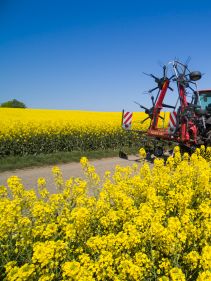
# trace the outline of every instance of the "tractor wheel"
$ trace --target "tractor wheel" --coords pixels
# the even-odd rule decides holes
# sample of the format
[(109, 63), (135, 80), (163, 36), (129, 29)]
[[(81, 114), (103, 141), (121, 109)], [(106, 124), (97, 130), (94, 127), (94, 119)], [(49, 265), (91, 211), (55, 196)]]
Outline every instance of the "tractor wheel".
[(154, 155), (157, 157), (162, 157), (164, 153), (163, 148), (161, 147), (155, 147), (154, 151)]

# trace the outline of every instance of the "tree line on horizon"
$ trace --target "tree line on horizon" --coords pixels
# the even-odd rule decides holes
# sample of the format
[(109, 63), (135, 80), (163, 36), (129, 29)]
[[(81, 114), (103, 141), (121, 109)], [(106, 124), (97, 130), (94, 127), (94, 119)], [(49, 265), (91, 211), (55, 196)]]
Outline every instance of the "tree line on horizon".
[(15, 99), (11, 100), (4, 102), (0, 104), (0, 107), (5, 108), (26, 108), (26, 105), (22, 102)]

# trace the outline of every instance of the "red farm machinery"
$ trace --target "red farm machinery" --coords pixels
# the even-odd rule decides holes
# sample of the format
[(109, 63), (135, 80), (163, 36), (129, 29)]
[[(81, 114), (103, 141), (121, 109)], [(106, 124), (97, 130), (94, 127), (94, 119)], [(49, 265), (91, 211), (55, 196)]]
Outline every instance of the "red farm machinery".
[[(122, 126), (124, 130), (130, 131), (134, 131), (152, 142), (154, 141), (154, 156), (162, 156), (164, 149), (164, 144), (168, 143), (169, 145), (174, 144), (179, 145), (184, 150), (189, 151), (193, 151), (200, 145), (211, 146), (211, 90), (198, 90), (197, 86), (197, 82), (202, 76), (201, 71), (190, 71), (187, 64), (183, 64), (177, 60), (174, 60), (163, 66), (163, 75), (160, 79), (152, 74), (145, 74), (154, 79), (157, 86), (147, 92), (151, 99), (152, 105), (151, 109), (137, 103), (145, 112), (148, 116), (139, 123), (143, 124), (146, 120), (150, 119), (150, 124), (148, 129), (144, 131), (139, 129), (133, 130), (132, 116), (132, 112), (123, 111), (122, 118)], [(158, 120), (165, 118), (160, 114), (163, 108), (170, 112), (168, 126), (162, 128), (158, 127)], [(170, 102), (175, 104), (165, 104), (166, 93), (170, 92)], [(167, 77), (169, 72), (171, 72), (171, 76)], [(174, 94), (176, 89), (176, 97)]]

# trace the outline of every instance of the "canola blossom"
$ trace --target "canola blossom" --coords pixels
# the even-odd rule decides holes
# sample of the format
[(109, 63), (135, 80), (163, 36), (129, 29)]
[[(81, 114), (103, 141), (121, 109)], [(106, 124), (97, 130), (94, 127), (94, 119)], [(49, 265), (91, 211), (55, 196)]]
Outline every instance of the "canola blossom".
[[(95, 150), (116, 149), (125, 146), (135, 146), (140, 145), (140, 135), (122, 130), (121, 126), (122, 112), (98, 112), (80, 111), (58, 110), (15, 109), (0, 108), (0, 156), (15, 155), (23, 155), (45, 153), (49, 153), (61, 151), (71, 151), (75, 150), (80, 151)], [(139, 122), (147, 116), (144, 112), (133, 113), (133, 128), (136, 129), (146, 130), (149, 126), (149, 120), (142, 124)]]
[(62, 173), (58, 167), (54, 167), (52, 171), (58, 191), (55, 195), (49, 193), (44, 178), (38, 179), (37, 193), (33, 190), (27, 190), (23, 185), (20, 178), (13, 176), (8, 179), (8, 188), (1, 186), (0, 191), (0, 280), (13, 281), (17, 280), (46, 281), (68, 280), (91, 281), (99, 280), (116, 281), (150, 280), (167, 281), (207, 281), (211, 280), (211, 182), (211, 148), (202, 147), (190, 156), (186, 153), (182, 155), (177, 147), (174, 152), (174, 156), (170, 156), (164, 164), (163, 159), (155, 159), (152, 169), (144, 159), (146, 154), (144, 149), (140, 149), (141, 163), (126, 167), (117, 166), (114, 173), (107, 171), (101, 179), (86, 157), (80, 158), (86, 179), (74, 178), (64, 181)]

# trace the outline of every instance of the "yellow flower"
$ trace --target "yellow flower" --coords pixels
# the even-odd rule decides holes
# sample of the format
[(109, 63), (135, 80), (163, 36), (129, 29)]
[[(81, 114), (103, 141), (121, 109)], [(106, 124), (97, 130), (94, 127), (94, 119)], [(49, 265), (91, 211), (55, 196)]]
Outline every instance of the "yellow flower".
[(206, 270), (211, 270), (211, 246), (207, 246), (209, 245), (205, 246), (202, 250), (201, 258), (200, 263), (203, 269)]
[(180, 268), (175, 267), (170, 270), (170, 274), (169, 274), (171, 278), (172, 281), (185, 281), (186, 279), (185, 280), (185, 276), (184, 274)]
[(62, 190), (64, 186), (64, 182), (61, 170), (60, 171), (59, 167), (55, 166), (52, 168), (52, 172), (54, 177), (54, 181), (58, 190)]
[(75, 261), (70, 261), (72, 262), (65, 262), (62, 267), (63, 271), (63, 274), (62, 275), (65, 280), (66, 277), (70, 278), (67, 280), (76, 280), (77, 278), (77, 276), (80, 270), (80, 263)]
[(197, 280), (198, 281), (210, 281), (211, 279), (211, 271), (209, 270), (201, 272), (200, 272), (198, 277)]
[(176, 151), (174, 157), (170, 157), (166, 163), (161, 159), (156, 159), (152, 167), (146, 162), (134, 167), (125, 167), (117, 166), (113, 175), (109, 170), (102, 179), (96, 174), (95, 167), (84, 160), (84, 174), (86, 179), (72, 178), (63, 183), (62, 173), (58, 167), (53, 168), (55, 180), (61, 185), (56, 194), (50, 194), (47, 189), (45, 179), (38, 179), (39, 195), (33, 190), (26, 190), (20, 179), (14, 176), (7, 180), (10, 188), (0, 187), (0, 254), (1, 259), (0, 279), (7, 281), (22, 280), (75, 280), (84, 281), (107, 280), (140, 280), (183, 281), (187, 276), (190, 280), (205, 281), (210, 280), (211, 261), (210, 256), (211, 249), (210, 242), (211, 225), (210, 220), (211, 187), (210, 183), (211, 173), (211, 150), (206, 148), (204, 155), (195, 153), (188, 158)]
[(89, 163), (88, 164), (88, 159), (85, 157), (81, 157), (80, 162), (83, 168), (86, 168), (87, 167)]
[(139, 154), (142, 159), (146, 158), (146, 152), (144, 148), (140, 148), (139, 153)]

